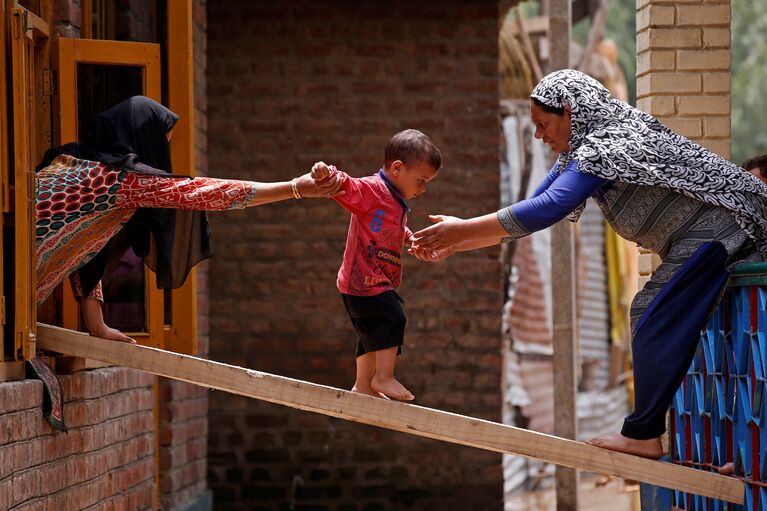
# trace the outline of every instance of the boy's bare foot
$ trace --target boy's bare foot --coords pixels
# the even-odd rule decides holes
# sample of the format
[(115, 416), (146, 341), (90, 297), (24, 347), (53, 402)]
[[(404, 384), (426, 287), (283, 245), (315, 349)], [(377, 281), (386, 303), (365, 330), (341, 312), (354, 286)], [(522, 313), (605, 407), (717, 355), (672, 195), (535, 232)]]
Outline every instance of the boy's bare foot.
[(611, 450), (635, 455), (651, 459), (659, 459), (663, 454), (660, 438), (656, 438), (647, 440), (639, 440), (626, 437), (618, 433), (613, 433), (590, 440), (586, 443), (595, 446)]
[(355, 384), (351, 390), (353, 392), (368, 395), (374, 397), (386, 399), (390, 399), (385, 395), (379, 392), (374, 391), (372, 388), (359, 386)]
[(717, 468), (717, 472), (722, 475), (725, 475), (730, 476), (734, 474), (734, 464), (733, 462), (729, 462)]
[(403, 401), (409, 401), (414, 399), (414, 396), (400, 383), (393, 377), (385, 379), (380, 378), (378, 374), (376, 374), (371, 382), (371, 387), (374, 391), (379, 392), (390, 398)]

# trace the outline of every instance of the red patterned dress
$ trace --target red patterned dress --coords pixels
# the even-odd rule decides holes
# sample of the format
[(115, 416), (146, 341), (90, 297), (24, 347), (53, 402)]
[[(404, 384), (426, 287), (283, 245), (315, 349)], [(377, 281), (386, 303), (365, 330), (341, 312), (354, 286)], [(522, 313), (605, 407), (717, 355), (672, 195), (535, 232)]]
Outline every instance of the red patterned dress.
[[(245, 208), (256, 194), (258, 183), (246, 181), (205, 178), (171, 178), (128, 172), (99, 163), (62, 155), (36, 174), (36, 208), (37, 304), (41, 303), (64, 278), (91, 260), (122, 227), (138, 208), (167, 208), (218, 211)], [(101, 299), (100, 285), (90, 296)], [(74, 277), (73, 284), (78, 295), (78, 281)]]

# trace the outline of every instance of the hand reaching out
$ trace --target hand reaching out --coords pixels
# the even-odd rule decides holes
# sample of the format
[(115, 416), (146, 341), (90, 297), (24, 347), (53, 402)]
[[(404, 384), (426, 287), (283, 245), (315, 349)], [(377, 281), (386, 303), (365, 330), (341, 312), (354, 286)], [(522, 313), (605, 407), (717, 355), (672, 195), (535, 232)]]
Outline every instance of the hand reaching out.
[(440, 262), (444, 260), (454, 253), (454, 249), (453, 248), (438, 250), (432, 250), (420, 247), (415, 243), (408, 248), (408, 253), (415, 257), (416, 259), (427, 262)]
[(329, 166), (321, 161), (314, 164), (311, 171), (311, 177), (318, 183), (323, 181), (332, 175), (336, 170), (334, 166)]
[(437, 252), (448, 249), (454, 249), (454, 246), (465, 239), (463, 231), (465, 220), (456, 217), (440, 215), (430, 215), (429, 218), (435, 224), (415, 233), (415, 244), (428, 252), (437, 251)]
[[(297, 188), (302, 197), (325, 197), (330, 198), (345, 194), (345, 191), (341, 189), (343, 184), (343, 174), (335, 172), (335, 167), (329, 167), (320, 161), (313, 167), (312, 172), (296, 178), (296, 182)], [(315, 174), (315, 167), (322, 164), (327, 172), (321, 180), (314, 176), (322, 176), (324, 171), (320, 168)]]

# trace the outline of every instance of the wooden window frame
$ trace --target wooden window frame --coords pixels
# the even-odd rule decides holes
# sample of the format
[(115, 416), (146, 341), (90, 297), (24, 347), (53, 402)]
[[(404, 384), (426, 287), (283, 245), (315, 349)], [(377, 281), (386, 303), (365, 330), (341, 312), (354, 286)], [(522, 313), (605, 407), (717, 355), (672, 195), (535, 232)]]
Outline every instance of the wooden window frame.
[[(169, 22), (167, 28), (167, 87), (169, 108), (179, 115), (171, 145), (171, 156), (176, 173), (195, 176), (195, 129), (193, 31), (193, 5), (185, 0), (169, 0), (167, 5)], [(145, 69), (144, 86), (147, 96), (160, 101), (161, 87), (158, 79), (156, 89), (149, 90), (148, 74), (160, 73), (159, 46), (154, 43), (132, 43), (128, 42), (61, 38), (57, 52), (59, 73), (58, 104), (56, 124), (61, 127), (58, 143), (77, 140), (76, 109), (76, 67), (78, 63), (140, 66), (148, 59), (137, 50), (148, 45), (157, 49), (157, 54)], [(171, 325), (165, 325), (162, 313), (162, 293), (156, 289), (154, 273), (146, 271), (147, 303), (147, 319), (149, 335), (136, 336), (140, 342), (185, 354), (197, 354), (200, 349), (197, 336), (197, 296), (196, 273), (193, 268), (183, 287), (172, 291), (171, 310)], [(79, 322), (79, 310), (68, 282), (66, 282), (63, 303), (64, 328), (77, 329)], [(66, 127), (62, 119), (69, 119)], [(90, 8), (87, 0), (83, 6)], [(62, 63), (72, 63), (64, 68)]]
[[(0, 39), (3, 50), (0, 54), (0, 214), (10, 213), (10, 171), (8, 163), (8, 151), (7, 100), (6, 79), (7, 73), (5, 48), (7, 11), (5, 2), (0, 0)], [(0, 354), (0, 382), (10, 378), (10, 367), (5, 358), (5, 328), (6, 320), (5, 271), (4, 260), (5, 256), (4, 245), (4, 231), (0, 236), (0, 346), (3, 350)], [(5, 227), (3, 224), (3, 232)]]
[[(54, 121), (59, 128), (57, 144), (78, 140), (77, 92), (77, 66), (81, 64), (136, 67), (142, 69), (143, 94), (161, 103), (161, 84), (160, 45), (155, 43), (146, 43), (68, 38), (58, 38), (57, 66), (59, 78), (56, 97), (58, 117)], [(165, 348), (164, 336), (163, 291), (156, 289), (156, 281), (154, 273), (144, 268), (145, 280), (146, 332), (129, 334), (142, 344), (160, 348)], [(77, 331), (79, 325), (80, 311), (69, 282), (65, 280), (63, 298), (63, 327)]]
[[(10, 172), (7, 159), (8, 149), (5, 139), (1, 145), (3, 170), (2, 211), (13, 213), (14, 242), (14, 298), (13, 359), (6, 362), (4, 356), (0, 357), (0, 380), (22, 378), (24, 373), (22, 361), (36, 356), (36, 316), (35, 205), (35, 181), (34, 164), (41, 152), (50, 142), (50, 132), (46, 125), (50, 123), (49, 101), (46, 95), (50, 93), (50, 75), (47, 68), (49, 27), (46, 21), (14, 2), (3, 2), (3, 25), (11, 31), (1, 40), (10, 42), (13, 111), (14, 185), (12, 193), (10, 187)], [(1, 114), (3, 134), (8, 133), (4, 104)], [(8, 97), (5, 82), (0, 91), (3, 102)], [(5, 321), (3, 296), (2, 315)], [(6, 62), (1, 67), (6, 71)], [(5, 26), (6, 19), (11, 23)], [(8, 75), (3, 74), (2, 81)]]
[[(193, 29), (193, 6), (190, 0), (167, 0), (167, 77), (168, 105), (170, 109), (179, 115), (179, 120), (173, 130), (173, 140), (171, 144), (171, 156), (176, 173), (195, 176), (195, 115)], [(197, 336), (197, 298), (196, 271), (193, 267), (184, 285), (172, 293), (172, 320), (170, 329), (166, 331), (165, 342), (167, 350), (194, 355), (199, 353), (200, 348)]]

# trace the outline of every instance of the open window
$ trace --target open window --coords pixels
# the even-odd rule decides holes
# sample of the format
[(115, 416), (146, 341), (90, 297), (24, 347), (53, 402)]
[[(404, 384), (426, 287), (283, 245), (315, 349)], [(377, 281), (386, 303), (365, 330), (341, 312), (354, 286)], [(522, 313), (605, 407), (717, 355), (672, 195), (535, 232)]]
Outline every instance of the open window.
[[(60, 38), (58, 42), (58, 92), (55, 97), (58, 105), (56, 123), (58, 127), (57, 145), (78, 140), (96, 114), (131, 96), (142, 94), (161, 102), (160, 48), (158, 44), (99, 40)], [(142, 261), (129, 249), (114, 266), (106, 269), (103, 283), (105, 299), (104, 308), (105, 321), (135, 338), (142, 344), (163, 347), (164, 330), (163, 293), (156, 289), (153, 273), (144, 268)], [(80, 329), (80, 311), (68, 281), (62, 283), (62, 323), (65, 328)]]
[[(182, 0), (171, 0), (158, 6), (158, 11), (167, 8), (167, 18), (176, 21), (161, 29), (163, 44), (128, 42), (103, 39), (59, 39), (55, 56), (58, 79), (54, 125), (58, 127), (57, 144), (75, 140), (95, 114), (132, 95), (143, 94), (167, 105), (181, 117), (174, 129), (171, 151), (174, 171), (183, 175), (194, 175), (194, 111), (191, 4)], [(143, 267), (141, 262), (130, 249), (113, 267), (107, 269), (103, 283), (105, 299), (104, 310), (106, 323), (123, 331), (145, 344), (188, 354), (196, 354), (198, 350), (196, 326), (196, 292), (195, 271), (191, 272), (184, 286), (178, 290), (162, 291), (156, 288), (154, 274)], [(108, 10), (110, 2), (85, 1), (83, 25), (96, 37), (115, 37)], [(59, 324), (67, 328), (78, 329), (80, 325), (79, 309), (68, 283), (64, 282), (59, 293), (61, 317)], [(161, 64), (162, 54), (165, 58), (164, 70)]]
[[(24, 378), (24, 360), (36, 356), (35, 327), (38, 320), (74, 329), (80, 326), (78, 306), (66, 282), (54, 291), (53, 296), (38, 307), (35, 301), (35, 203), (34, 168), (47, 148), (77, 139), (80, 132), (95, 114), (132, 95), (145, 94), (171, 107), (180, 117), (170, 147), (176, 173), (194, 176), (194, 109), (192, 39), (192, 4), (185, 0), (158, 0), (143, 4), (149, 23), (137, 26), (141, 37), (117, 31), (114, 3), (108, 0), (82, 0), (83, 36), (92, 35), (100, 40), (49, 37), (47, 3), (34, 0), (0, 0), (0, 40), (5, 45), (0, 53), (0, 149), (0, 209), (3, 219), (0, 294), (0, 381)], [(197, 354), (196, 288), (194, 271), (181, 289), (165, 292), (156, 290), (154, 277), (128, 253), (115, 269), (107, 273), (105, 310), (109, 323), (138, 337), (143, 343), (185, 353)], [(122, 42), (113, 39), (126, 38), (148, 42)]]
[[(0, 67), (3, 71), (0, 89), (0, 130), (2, 137), (0, 144), (0, 162), (2, 190), (1, 197), (3, 216), (3, 276), (2, 281), (3, 297), (0, 303), (0, 315), (3, 321), (3, 355), (0, 359), (0, 380), (22, 378), (24, 373), (23, 360), (35, 356), (36, 350), (35, 338), (36, 316), (35, 291), (35, 238), (34, 163), (50, 145), (50, 71), (48, 67), (48, 23), (36, 14), (15, 2), (3, 2), (2, 40), (10, 49), (0, 57)], [(10, 83), (4, 80), (7, 76), (11, 77)]]

